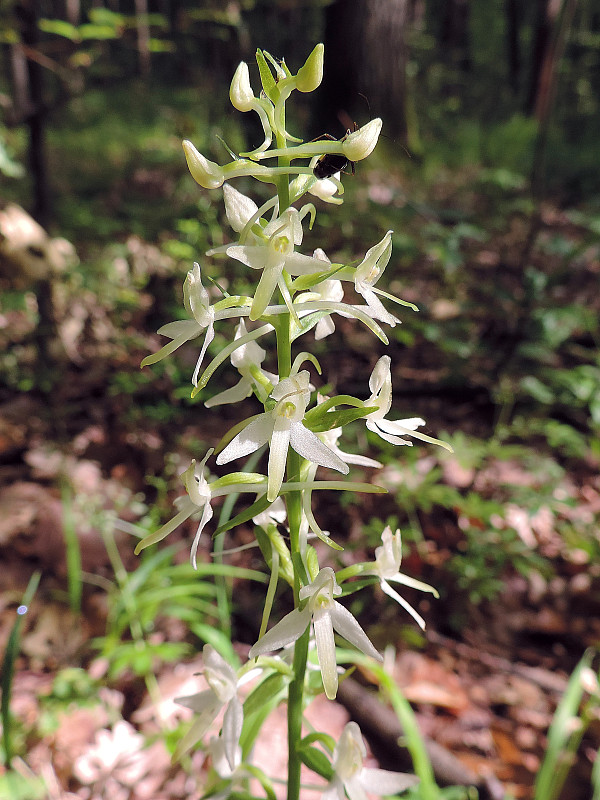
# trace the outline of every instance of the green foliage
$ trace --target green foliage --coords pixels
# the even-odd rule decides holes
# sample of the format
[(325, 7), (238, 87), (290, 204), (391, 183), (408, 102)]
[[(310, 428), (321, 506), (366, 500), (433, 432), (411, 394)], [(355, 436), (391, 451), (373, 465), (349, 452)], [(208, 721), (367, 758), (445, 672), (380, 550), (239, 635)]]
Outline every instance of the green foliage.
[[(574, 761), (575, 756), (587, 729), (597, 717), (600, 706), (600, 694), (597, 672), (592, 671), (591, 666), (594, 655), (593, 650), (588, 650), (572, 673), (566, 690), (555, 713), (548, 735), (548, 744), (545, 756), (535, 782), (535, 800), (554, 800), (559, 797)], [(594, 798), (598, 798), (600, 791), (600, 778), (596, 765), (592, 775)]]

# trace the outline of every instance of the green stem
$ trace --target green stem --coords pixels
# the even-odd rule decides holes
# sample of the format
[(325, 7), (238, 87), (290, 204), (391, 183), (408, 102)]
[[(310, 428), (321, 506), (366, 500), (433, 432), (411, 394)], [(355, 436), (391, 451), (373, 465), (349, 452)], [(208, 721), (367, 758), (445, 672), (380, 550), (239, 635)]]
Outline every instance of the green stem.
[[(309, 642), (309, 626), (306, 631), (295, 643), (293, 664), (294, 676), (288, 689), (288, 775), (287, 800), (300, 800), (300, 788), (301, 760), (298, 747), (302, 737), (303, 705), (304, 685)], [(300, 605), (299, 595), (301, 584), (299, 569), (301, 564), (300, 537), (300, 529), (302, 517), (302, 494), (299, 490), (290, 492), (286, 496), (287, 515), (290, 532), (290, 551), (294, 573), (294, 604), (296, 608)], [(289, 377), (292, 365), (292, 358), (289, 314), (282, 314), (276, 325), (278, 370), (280, 380)], [(290, 206), (289, 180), (288, 175), (281, 175), (277, 183), (280, 216)], [(287, 467), (287, 481), (300, 481), (302, 458), (290, 448), (288, 452)], [(281, 167), (288, 167), (291, 161), (284, 156), (279, 156), (277, 164)], [(277, 146), (281, 149), (286, 147), (285, 138), (277, 132)]]

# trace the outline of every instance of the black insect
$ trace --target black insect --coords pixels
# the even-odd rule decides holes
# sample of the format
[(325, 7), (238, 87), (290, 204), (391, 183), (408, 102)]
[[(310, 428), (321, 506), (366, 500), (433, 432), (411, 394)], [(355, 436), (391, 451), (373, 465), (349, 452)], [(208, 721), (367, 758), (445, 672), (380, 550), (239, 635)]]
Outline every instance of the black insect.
[[(319, 157), (313, 169), (313, 173), (317, 179), (323, 179), (328, 178), (339, 172), (343, 172), (347, 173), (348, 168), (352, 169), (350, 174), (355, 175), (355, 169), (354, 162), (350, 161), (345, 155), (337, 153), (326, 153)], [(321, 139), (335, 140), (333, 136), (326, 134)], [(351, 132), (348, 129), (346, 136)]]

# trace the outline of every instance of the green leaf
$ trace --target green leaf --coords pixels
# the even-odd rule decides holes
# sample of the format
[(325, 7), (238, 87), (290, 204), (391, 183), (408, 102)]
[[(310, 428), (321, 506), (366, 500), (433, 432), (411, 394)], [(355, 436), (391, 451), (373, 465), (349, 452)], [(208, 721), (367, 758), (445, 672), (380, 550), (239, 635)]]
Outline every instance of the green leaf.
[(38, 27), (42, 32), (64, 37), (72, 41), (77, 42), (81, 40), (79, 28), (66, 21), (57, 19), (53, 20), (43, 18), (38, 21)]
[(331, 430), (345, 426), (357, 420), (365, 417), (377, 410), (377, 406), (366, 407), (329, 412), (320, 420), (316, 423), (307, 422), (305, 426), (316, 433)]
[(213, 536), (217, 536), (219, 534), (229, 530), (250, 520), (255, 516), (259, 515), (272, 504), (267, 500), (266, 495), (256, 500), (250, 507), (249, 507), (217, 528)]
[(281, 674), (272, 674), (260, 683), (248, 696), (243, 704), (244, 712), (244, 719), (240, 742), (244, 759), (246, 759), (259, 733), (266, 718), (285, 698), (289, 679)]

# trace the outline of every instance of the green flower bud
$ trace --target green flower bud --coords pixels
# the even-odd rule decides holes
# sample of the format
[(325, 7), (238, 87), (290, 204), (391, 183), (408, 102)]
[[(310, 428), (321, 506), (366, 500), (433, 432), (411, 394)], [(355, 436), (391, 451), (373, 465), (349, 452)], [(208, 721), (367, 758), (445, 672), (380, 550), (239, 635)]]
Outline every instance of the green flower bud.
[(182, 144), (190, 172), (195, 181), (204, 188), (209, 189), (219, 188), (223, 183), (225, 179), (225, 175), (221, 167), (215, 163), (205, 158), (195, 147), (190, 141), (184, 140)]
[(355, 162), (368, 157), (376, 146), (382, 127), (382, 120), (379, 118), (375, 118), (355, 132), (348, 134), (342, 142), (342, 151), (349, 161)]
[(245, 112), (252, 110), (256, 100), (250, 84), (248, 64), (241, 62), (237, 68), (232, 80), (229, 94), (231, 103), (238, 111)]
[(299, 70), (296, 76), (296, 88), (303, 93), (312, 92), (321, 84), (323, 75), (324, 49), (324, 45), (320, 43), (315, 46), (305, 63)]

